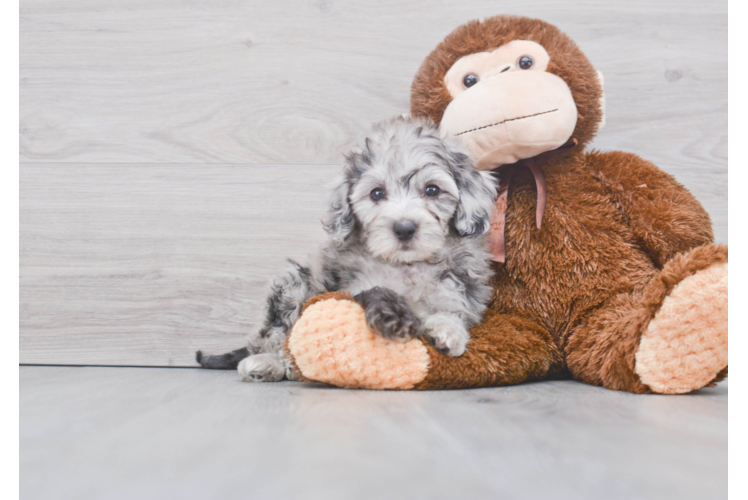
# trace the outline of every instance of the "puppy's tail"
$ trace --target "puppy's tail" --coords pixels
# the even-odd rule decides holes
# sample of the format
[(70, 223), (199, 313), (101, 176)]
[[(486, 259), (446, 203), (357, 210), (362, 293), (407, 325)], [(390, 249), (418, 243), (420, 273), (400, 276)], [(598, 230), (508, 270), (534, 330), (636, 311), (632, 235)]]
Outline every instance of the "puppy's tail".
[(236, 369), (240, 361), (250, 355), (248, 348), (244, 347), (221, 355), (204, 355), (202, 351), (196, 351), (196, 361), (200, 364), (202, 368), (211, 369), (222, 369), (227, 370), (232, 369)]

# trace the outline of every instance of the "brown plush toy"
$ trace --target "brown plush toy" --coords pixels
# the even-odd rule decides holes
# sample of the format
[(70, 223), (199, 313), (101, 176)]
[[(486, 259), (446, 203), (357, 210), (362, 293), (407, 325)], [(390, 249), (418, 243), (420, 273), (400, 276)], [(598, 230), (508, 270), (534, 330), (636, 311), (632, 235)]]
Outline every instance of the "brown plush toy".
[(424, 61), (412, 85), (411, 115), (432, 118), (446, 132), (461, 138), (483, 170), (497, 169), (502, 186), (492, 223), (491, 248), (495, 259), (494, 295), (482, 322), (472, 329), (466, 353), (453, 359), (418, 339), (402, 342), (387, 341), (367, 329), (363, 309), (345, 293), (330, 293), (312, 299), (295, 325), (286, 345), (300, 378), (347, 387), (382, 389), (437, 389), (508, 385), (529, 380), (569, 376), (591, 384), (638, 393), (687, 393), (727, 377), (728, 247), (714, 244), (709, 216), (695, 198), (669, 175), (634, 154), (584, 151), (603, 119), (601, 78), (573, 41), (549, 23), (521, 17), (499, 16), (457, 27)]

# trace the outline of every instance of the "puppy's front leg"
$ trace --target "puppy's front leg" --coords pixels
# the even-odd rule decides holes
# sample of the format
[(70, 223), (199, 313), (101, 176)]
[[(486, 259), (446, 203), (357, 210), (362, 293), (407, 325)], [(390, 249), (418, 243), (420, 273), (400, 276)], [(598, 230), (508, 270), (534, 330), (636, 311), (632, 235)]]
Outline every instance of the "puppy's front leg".
[(458, 315), (446, 313), (435, 313), (426, 318), (423, 323), (423, 330), (425, 336), (436, 348), (450, 356), (460, 356), (465, 352), (467, 344), (469, 340), (469, 333), (466, 328), (464, 320)]
[(375, 287), (357, 294), (354, 298), (365, 310), (367, 324), (369, 328), (386, 338), (401, 340), (407, 340), (418, 335), (420, 328), (420, 321), (402, 296), (386, 288)]

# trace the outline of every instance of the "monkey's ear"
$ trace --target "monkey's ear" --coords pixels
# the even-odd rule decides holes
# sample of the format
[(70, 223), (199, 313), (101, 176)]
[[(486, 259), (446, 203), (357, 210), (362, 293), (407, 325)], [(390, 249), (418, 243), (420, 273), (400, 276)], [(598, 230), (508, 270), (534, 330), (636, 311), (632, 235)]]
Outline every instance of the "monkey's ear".
[(351, 234), (354, 226), (355, 220), (353, 212), (349, 202), (349, 197), (351, 184), (344, 174), (336, 183), (333, 189), (329, 200), (327, 212), (323, 221), (323, 225), (326, 231), (333, 240), (340, 243), (344, 242)]
[(449, 153), (450, 164), (460, 195), (460, 199), (453, 219), (455, 228), (459, 235), (465, 237), (474, 237), (484, 234), (490, 227), (490, 221), (497, 193), (497, 186), (492, 173), (477, 170), (471, 157), (464, 153), (453, 151)]

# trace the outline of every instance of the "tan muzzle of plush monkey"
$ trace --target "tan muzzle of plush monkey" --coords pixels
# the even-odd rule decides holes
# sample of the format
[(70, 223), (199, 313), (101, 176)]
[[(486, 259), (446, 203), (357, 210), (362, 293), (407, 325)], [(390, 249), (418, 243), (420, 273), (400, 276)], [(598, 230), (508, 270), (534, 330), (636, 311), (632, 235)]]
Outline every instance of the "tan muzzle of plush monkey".
[(491, 170), (501, 165), (515, 163), (561, 147), (570, 140), (577, 122), (577, 109), (569, 87), (560, 77), (546, 71), (550, 59), (543, 46), (531, 41), (515, 40), (491, 52), (475, 53), (459, 59), (446, 74), (445, 83), (453, 99), (445, 110), (439, 129), (446, 134), (459, 138), (475, 159), (479, 170)]

